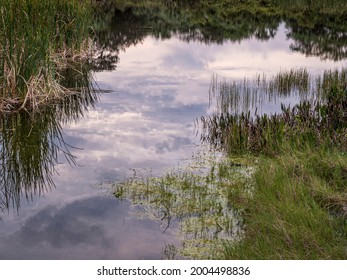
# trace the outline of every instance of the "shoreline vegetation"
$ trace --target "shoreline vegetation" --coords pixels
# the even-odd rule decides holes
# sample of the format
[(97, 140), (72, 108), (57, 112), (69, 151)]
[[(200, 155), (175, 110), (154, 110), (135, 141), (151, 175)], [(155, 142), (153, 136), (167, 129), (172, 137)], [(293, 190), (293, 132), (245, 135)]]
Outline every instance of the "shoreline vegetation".
[[(303, 69), (293, 69), (279, 73), (270, 79), (260, 75), (254, 81), (230, 82), (212, 77), (210, 91), (215, 113), (198, 121), (202, 143), (215, 152), (220, 150), (222, 157), (211, 159), (209, 153), (193, 159), (191, 164), (167, 172), (160, 176), (144, 176), (135, 174), (126, 181), (113, 183), (114, 195), (118, 198), (126, 198), (160, 222), (178, 220), (181, 246), (172, 247), (169, 256), (176, 255), (185, 258), (210, 259), (347, 259), (347, 114), (347, 81), (346, 70), (327, 71), (320, 76), (311, 76)], [(252, 106), (274, 96), (300, 96), (298, 103), (291, 108), (282, 107), (282, 112), (274, 114), (251, 113)], [(234, 110), (239, 105), (240, 110)]]
[[(163, 26), (167, 31), (156, 36), (169, 37), (171, 32), (182, 31), (182, 39), (222, 43), (225, 37), (237, 41), (254, 35), (261, 40), (266, 40), (274, 36), (279, 25), (284, 20), (291, 26), (292, 32), (288, 35), (298, 42), (290, 47), (307, 55), (315, 55), (336, 60), (347, 56), (344, 46), (347, 40), (345, 35), (347, 28), (344, 20), (347, 14), (346, 2), (342, 0), (319, 1), (299, 0), (295, 1), (283, 0), (222, 0), (218, 1), (204, 0), (195, 1), (173, 0), (154, 1), (150, 0), (135, 1), (103, 0), (82, 1), (76, 0), (49, 0), (45, 1), (27, 0), (5, 0), (0, 2), (0, 112), (5, 113), (37, 108), (41, 105), (70, 94), (78, 94), (78, 89), (74, 88), (69, 89), (62, 86), (65, 77), (61, 75), (61, 70), (72, 65), (98, 63), (93, 54), (95, 45), (94, 38), (96, 33), (115, 16), (116, 12), (132, 10), (135, 15), (146, 20), (142, 24), (151, 26), (152, 32), (157, 33)], [(319, 34), (323, 28), (329, 35), (326, 42), (321, 42)], [(302, 37), (308, 32), (312, 35), (310, 45)], [(247, 23), (236, 19), (246, 16), (250, 20)], [(336, 41), (331, 48), (331, 39)], [(186, 18), (183, 23), (179, 18)], [(236, 23), (238, 31), (235, 30)]]
[(63, 0), (59, 1), (53, 0), (42, 1), (30, 0), (5, 0), (0, 2), (0, 112), (5, 113), (19, 111), (23, 109), (36, 110), (41, 104), (46, 104), (69, 95), (78, 93), (81, 89), (67, 88), (63, 86), (65, 78), (62, 73), (74, 64), (76, 71), (90, 59), (90, 41), (89, 36), (91, 23), (90, 18), (91, 13), (89, 5), (84, 4), (80, 1), (74, 0)]
[[(232, 242), (226, 243), (225, 257), (235, 259), (347, 259), (347, 253), (347, 82), (346, 69), (325, 71), (321, 76), (313, 77), (306, 74), (305, 70), (299, 69), (279, 73), (271, 80), (259, 84), (259, 80), (254, 81), (255, 85), (249, 87), (254, 91), (260, 87), (267, 98), (272, 94), (286, 96), (300, 95), (300, 101), (291, 108), (282, 105), (282, 112), (274, 114), (252, 114), (249, 109), (252, 105), (247, 98), (242, 100), (243, 106), (241, 112), (233, 111), (235, 99), (246, 94), (236, 90), (235, 84), (223, 81), (216, 85), (216, 81), (212, 79), (212, 87), (215, 93), (214, 97), (218, 100), (216, 113), (211, 116), (201, 118), (201, 141), (210, 145), (214, 149), (222, 150), (229, 158), (253, 155), (258, 159), (255, 169), (252, 195), (245, 199), (242, 208), (244, 212), (244, 228), (245, 234), (241, 242)], [(256, 97), (255, 104), (261, 102), (262, 94)], [(230, 203), (238, 199), (237, 194)]]
[[(172, 172), (161, 177), (135, 177), (114, 185), (114, 196), (119, 199), (126, 198), (137, 204), (145, 205), (161, 220), (182, 222), (183, 249), (171, 247), (165, 249), (166, 255), (174, 258), (177, 252), (190, 258), (261, 259), (347, 259), (347, 70), (329, 71), (313, 81), (304, 69), (294, 70), (276, 75), (275, 80), (258, 79), (258, 86), (266, 86), (268, 91), (259, 97), (273, 94), (288, 95), (308, 91), (313, 100), (300, 96), (300, 101), (292, 107), (283, 106), (281, 112), (276, 114), (253, 114), (250, 107), (252, 96), (245, 100), (239, 98), (248, 84), (239, 85), (213, 79), (211, 86), (218, 109), (214, 115), (198, 120), (202, 126), (201, 140), (213, 149), (223, 152), (223, 161), (215, 160), (197, 176), (195, 168)], [(108, 20), (114, 20), (115, 10), (132, 11), (134, 20), (144, 17), (146, 21), (139, 21), (142, 25), (159, 23), (150, 30), (154, 36), (168, 38), (175, 32), (181, 31), (186, 41), (198, 39), (207, 43), (222, 43), (225, 37), (236, 42), (252, 36), (264, 41), (274, 36), (279, 25), (283, 20), (291, 28), (288, 34), (296, 43), (290, 48), (308, 55), (314, 55), (335, 60), (346, 58), (347, 30), (346, 22), (347, 8), (345, 0), (295, 0), (222, 0), (218, 1), (206, 0), (193, 1), (185, 0), (101, 1), (59, 0), (2, 0), (0, 4), (0, 114), (16, 113), (21, 110), (34, 111), (53, 102), (91, 90), (89, 76), (93, 62), (94, 33), (102, 32)], [(236, 32), (233, 27), (237, 15), (250, 17), (247, 25), (242, 21)], [(148, 32), (130, 38), (136, 43)], [(82, 76), (83, 82), (70, 81), (71, 72), (74, 79)], [(242, 103), (240, 111), (234, 111), (236, 102)], [(23, 158), (31, 157), (27, 150), (23, 150)], [(111, 57), (108, 67), (117, 59)], [(8, 157), (15, 154), (9, 148)], [(167, 32), (158, 32), (164, 26)], [(29, 177), (22, 182), (31, 182)], [(98, 69), (104, 69), (101, 62)], [(22, 190), (16, 190), (14, 197)]]

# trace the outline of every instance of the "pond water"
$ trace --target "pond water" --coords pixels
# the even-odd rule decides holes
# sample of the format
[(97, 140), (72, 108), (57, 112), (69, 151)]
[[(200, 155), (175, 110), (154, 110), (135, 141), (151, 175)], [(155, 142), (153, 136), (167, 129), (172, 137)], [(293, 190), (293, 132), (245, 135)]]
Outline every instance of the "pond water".
[[(157, 174), (190, 158), (199, 148), (199, 138), (196, 134), (194, 123), (196, 119), (209, 114), (214, 110), (209, 107), (209, 87), (213, 75), (234, 80), (252, 77), (258, 74), (274, 75), (281, 70), (295, 68), (305, 68), (311, 73), (321, 73), (326, 69), (346, 67), (346, 60), (322, 60), (322, 56), (306, 56), (302, 53), (293, 51), (291, 47), (295, 42), (288, 37), (289, 30), (283, 23), (278, 26), (275, 36), (262, 41), (252, 36), (241, 40), (217, 42), (200, 40), (182, 40), (182, 35), (177, 33), (165, 38), (138, 27), (141, 36), (133, 38), (133, 34), (111, 28), (101, 41), (100, 47), (108, 45), (107, 38), (128, 37), (128, 42), (117, 45), (117, 40), (113, 40), (115, 46), (102, 49), (98, 66), (93, 75), (99, 94), (76, 101), (77, 106), (65, 105), (53, 112), (53, 119), (42, 120), (41, 116), (30, 118), (24, 114), (20, 117), (9, 116), (3, 121), (0, 139), (2, 144), (1, 198), (0, 245), (0, 259), (161, 259), (166, 245), (179, 245), (177, 227), (173, 226), (167, 231), (162, 223), (138, 215), (129, 201), (116, 199), (103, 183), (126, 178), (135, 169), (148, 169)], [(280, 109), (280, 102), (289, 100), (264, 105), (263, 111), (273, 112)], [(36, 145), (39, 156), (30, 156), (31, 145)], [(6, 160), (6, 155), (17, 155), (17, 161)], [(36, 133), (36, 137), (25, 143), (27, 137)], [(74, 155), (76, 164), (67, 162)], [(59, 164), (54, 160), (56, 152)], [(106, 60), (106, 53), (110, 61), (103, 64)]]

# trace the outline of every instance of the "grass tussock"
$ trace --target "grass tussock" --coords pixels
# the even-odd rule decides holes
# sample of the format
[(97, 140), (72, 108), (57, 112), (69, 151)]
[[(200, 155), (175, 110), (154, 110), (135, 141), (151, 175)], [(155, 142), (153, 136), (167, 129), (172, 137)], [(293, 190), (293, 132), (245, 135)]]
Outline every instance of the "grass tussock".
[(34, 107), (48, 99), (56, 98), (69, 91), (61, 85), (60, 81), (64, 78), (59, 73), (73, 61), (86, 61), (87, 51), (90, 46), (88, 40), (88, 26), (90, 26), (89, 7), (82, 2), (75, 0), (64, 0), (60, 1), (54, 0), (41, 1), (23, 0), (5, 0), (0, 2), (0, 111), (6, 111)]
[(66, 69), (62, 75), (70, 78), (62, 80), (62, 85), (66, 88), (76, 88), (80, 89), (78, 94), (71, 94), (67, 96), (52, 100), (47, 100), (49, 106), (41, 106), (33, 112), (22, 111), (17, 113), (5, 114), (0, 115), (0, 160), (1, 164), (0, 169), (0, 220), (2, 212), (8, 211), (12, 208), (18, 211), (23, 198), (30, 200), (36, 195), (41, 195), (55, 186), (53, 178), (57, 171), (56, 169), (57, 165), (65, 161), (71, 164), (75, 164), (76, 157), (72, 154), (74, 148), (65, 142), (62, 127), (63, 124), (69, 124), (83, 117), (84, 113), (98, 101), (99, 94), (90, 87), (89, 69), (78, 69), (82, 72), (77, 74), (75, 66), (73, 69)]

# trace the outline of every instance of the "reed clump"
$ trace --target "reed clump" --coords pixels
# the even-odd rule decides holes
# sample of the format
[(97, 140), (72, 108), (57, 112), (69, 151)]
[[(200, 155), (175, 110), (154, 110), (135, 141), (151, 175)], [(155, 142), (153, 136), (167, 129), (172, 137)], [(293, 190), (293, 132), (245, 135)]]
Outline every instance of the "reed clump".
[[(275, 80), (268, 83), (272, 88), (273, 93), (273, 85), (277, 83), (277, 95), (290, 91), (297, 92), (299, 84), (299, 91), (304, 93), (300, 102), (293, 106), (281, 104), (281, 113), (269, 114), (253, 114), (249, 111), (237, 113), (230, 104), (223, 104), (231, 99), (226, 97), (225, 84), (223, 90), (219, 94), (221, 102), (217, 102), (223, 108), (216, 111), (221, 112), (208, 117), (201, 117), (202, 132), (201, 140), (210, 144), (215, 148), (226, 150), (230, 154), (249, 152), (267, 154), (276, 154), (286, 147), (298, 149), (308, 146), (313, 147), (317, 146), (347, 148), (347, 82), (346, 69), (339, 71), (327, 71), (320, 77), (315, 79), (315, 87), (309, 88), (310, 82), (306, 75), (297, 80), (294, 78), (290, 79), (292, 73), (276, 76)], [(234, 91), (233, 100), (238, 98)], [(231, 108), (229, 111), (224, 108)]]
[(56, 98), (69, 91), (61, 85), (60, 81), (65, 78), (60, 76), (59, 71), (64, 68), (72, 61), (87, 61), (87, 51), (90, 46), (88, 39), (88, 25), (90, 27), (89, 6), (80, 1), (74, 0), (49, 0), (45, 1), (31, 0), (5, 0), (0, 2), (0, 111), (9, 111), (30, 107), (34, 107), (48, 99)]

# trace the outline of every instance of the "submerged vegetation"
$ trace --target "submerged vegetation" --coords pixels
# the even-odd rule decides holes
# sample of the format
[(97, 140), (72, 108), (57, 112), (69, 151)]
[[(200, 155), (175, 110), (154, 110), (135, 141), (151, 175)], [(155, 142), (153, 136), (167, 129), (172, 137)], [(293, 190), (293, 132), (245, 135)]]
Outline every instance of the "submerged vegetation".
[[(114, 194), (117, 198), (130, 198), (133, 204), (140, 206), (137, 213), (146, 213), (147, 217), (155, 220), (161, 224), (163, 231), (175, 229), (175, 224), (179, 224), (178, 236), (181, 242), (179, 246), (169, 245), (178, 258), (200, 259), (205, 258), (222, 258), (224, 253), (224, 240), (240, 240), (243, 235), (242, 221), (243, 205), (243, 199), (248, 199), (248, 194), (251, 190), (253, 169), (251, 165), (251, 159), (235, 159), (231, 160), (221, 158), (216, 155), (199, 154), (190, 162), (179, 168), (167, 171), (164, 176), (158, 177), (150, 176), (137, 171), (125, 181), (113, 184)], [(237, 194), (240, 203), (231, 203), (231, 199)]]

